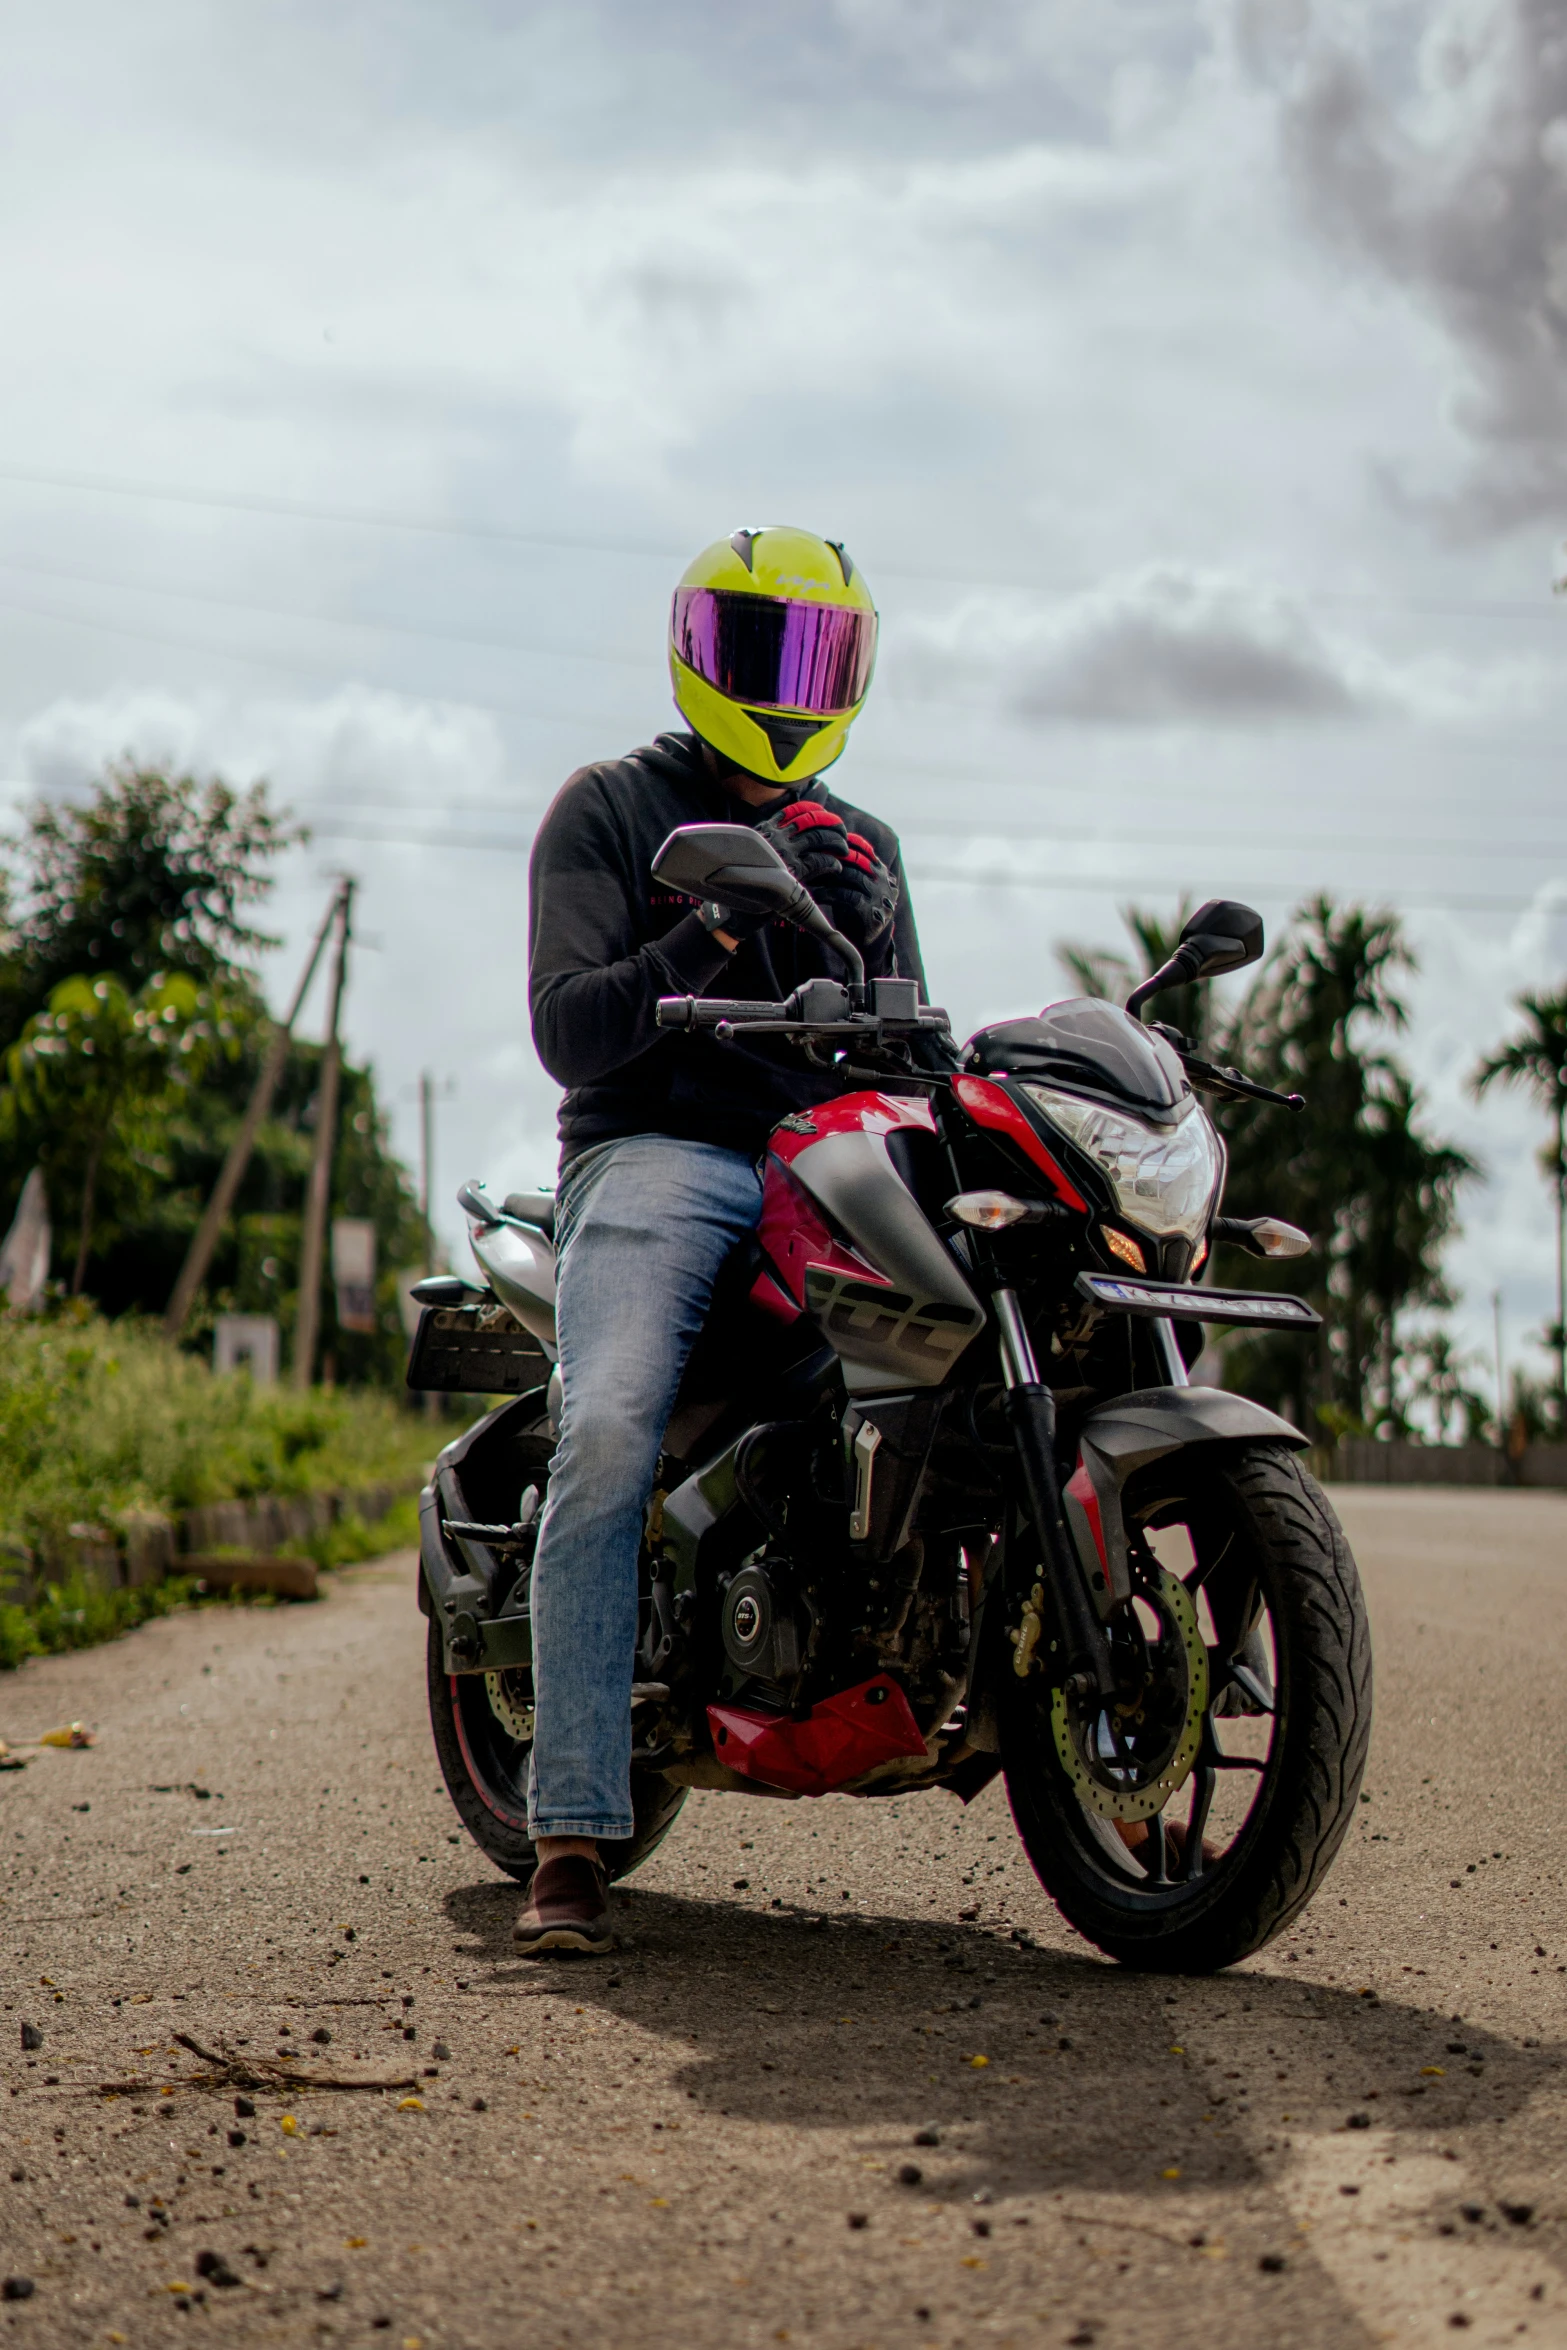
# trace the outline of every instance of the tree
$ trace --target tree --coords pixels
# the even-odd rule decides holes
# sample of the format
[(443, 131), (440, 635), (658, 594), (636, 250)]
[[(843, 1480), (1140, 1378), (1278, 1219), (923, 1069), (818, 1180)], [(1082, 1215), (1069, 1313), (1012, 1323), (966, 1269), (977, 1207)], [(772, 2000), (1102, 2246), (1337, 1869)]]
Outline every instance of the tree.
[[(272, 1030), (254, 958), (273, 943), (249, 918), (270, 890), (275, 857), (300, 834), (259, 783), (246, 792), (126, 762), (112, 768), (82, 803), (31, 809), (10, 875), (0, 866), (0, 914), (14, 906), (13, 928), (0, 941), (0, 1056), (24, 1047), (12, 1084), (0, 1087), (0, 1229), (11, 1212), (41, 1136), (50, 1190), (77, 1226), (74, 1278), (108, 1313), (161, 1313), (254, 1082)], [(319, 1087), (321, 1047), (296, 1039), (186, 1339), (193, 1348), (207, 1342), (216, 1311), (276, 1312), (287, 1334), (296, 1309), (301, 1210)], [(323, 1357), (347, 1380), (397, 1380), (405, 1349), (391, 1273), (422, 1258), (425, 1237), (409, 1176), (390, 1153), (370, 1071), (344, 1066), (331, 1212), (374, 1220), (381, 1266), (380, 1327), (373, 1335), (337, 1331), (329, 1286), (322, 1330)], [(144, 1041), (133, 1025), (149, 984), (195, 988), (200, 1021), (216, 1023), (195, 1082), (193, 1061), (161, 1092), (135, 1056)], [(111, 1126), (88, 1112), (121, 1048), (133, 1070)], [(53, 1128), (42, 1112), (46, 1094), (59, 1118)]]
[[(1446, 1303), (1439, 1258), (1456, 1221), (1457, 1193), (1476, 1170), (1466, 1154), (1426, 1133), (1420, 1097), (1386, 1041), (1408, 1025), (1400, 983), (1415, 964), (1396, 917), (1317, 897), (1299, 911), (1289, 932), (1226, 1020), (1204, 987), (1189, 991), (1210, 1008), (1175, 1021), (1176, 990), (1150, 1009), (1201, 1038), (1210, 1057), (1231, 1061), (1276, 1090), (1304, 1095), (1305, 1113), (1224, 1101), (1209, 1104), (1228, 1147), (1227, 1212), (1282, 1215), (1312, 1235), (1314, 1257), (1275, 1264), (1221, 1251), (1223, 1273), (1243, 1285), (1284, 1287), (1310, 1297), (1325, 1323), (1313, 1347), (1284, 1332), (1233, 1337), (1224, 1344), (1227, 1372), (1237, 1384), (1328, 1435), (1397, 1423), (1398, 1316), (1409, 1307)], [(1166, 957), (1177, 931), (1135, 912), (1127, 918), (1150, 970)], [(1094, 958), (1079, 948), (1070, 966), (1081, 978), (1094, 975)]]
[(1450, 1332), (1439, 1326), (1419, 1333), (1400, 1352), (1408, 1374), (1410, 1403), (1429, 1409), (1436, 1443), (1443, 1444), (1453, 1440), (1494, 1441), (1495, 1415), (1486, 1397), (1468, 1382), (1467, 1374), (1480, 1358), (1457, 1350)]
[(54, 987), (75, 974), (116, 977), (133, 993), (159, 973), (233, 981), (245, 958), (278, 943), (243, 919), (273, 886), (267, 868), (288, 845), (305, 837), (286, 815), (271, 808), (264, 782), (239, 793), (218, 779), (200, 781), (127, 761), (112, 765), (86, 802), (36, 802), (26, 813), (14, 897), (19, 908), (5, 960), (5, 1009), (16, 1024), (42, 1009)]
[(79, 1202), (77, 1247), (69, 1291), (80, 1295), (93, 1247), (101, 1181), (111, 1169), (119, 1217), (143, 1204), (156, 1178), (169, 1172), (160, 1146), (179, 1092), (197, 1085), (212, 1054), (234, 1035), (213, 995), (185, 975), (159, 975), (132, 997), (118, 979), (76, 976), (61, 982), (6, 1055), (0, 1126), (21, 1155), (41, 1164), (52, 1198)]
[(1567, 1430), (1567, 989), (1566, 985), (1554, 995), (1524, 992), (1515, 999), (1515, 1007), (1524, 1017), (1524, 1028), (1480, 1063), (1471, 1080), (1477, 1098), (1497, 1083), (1519, 1087), (1547, 1109), (1555, 1132), (1540, 1154), (1540, 1164), (1556, 1192), (1556, 1319), (1546, 1338), (1556, 1356), (1556, 1403), (1558, 1427)]

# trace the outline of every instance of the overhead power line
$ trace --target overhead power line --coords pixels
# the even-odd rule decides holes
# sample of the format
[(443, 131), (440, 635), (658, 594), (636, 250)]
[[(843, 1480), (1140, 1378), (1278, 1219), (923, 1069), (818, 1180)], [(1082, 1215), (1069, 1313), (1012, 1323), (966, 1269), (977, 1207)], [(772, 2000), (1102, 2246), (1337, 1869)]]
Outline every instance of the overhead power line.
[(65, 584), (86, 586), (138, 597), (147, 596), (265, 616), (304, 626), (337, 628), (486, 650), (633, 668), (645, 673), (656, 664), (645, 654), (621, 654), (554, 644), (543, 644), (487, 632), (458, 631), (385, 617), (321, 612), (208, 590), (178, 587), (30, 562), (0, 556), (0, 571), (16, 572)]
[[(1014, 867), (991, 869), (926, 866), (915, 859), (905, 869), (923, 887), (980, 887), (1056, 893), (1098, 892), (1114, 894), (1130, 891), (1177, 894), (1189, 884), (1166, 873), (1156, 878), (1119, 875), (1053, 875), (1021, 873)], [(1244, 884), (1226, 883), (1254, 897), (1295, 900), (1319, 887), (1375, 901), (1386, 901), (1431, 910), (1520, 911), (1535, 903), (1539, 890), (1523, 894), (1452, 893), (1319, 882), (1275, 881)], [(330, 820), (311, 827), (321, 838), (355, 840), (366, 844), (529, 855), (533, 840), (513, 834), (454, 833), (450, 831), (376, 828)], [(1186, 843), (1190, 854), (1202, 853)]]
[[(393, 696), (472, 708), (544, 722), (581, 722), (582, 708), (554, 714), (534, 700), (521, 702), (463, 689), (389, 687), (376, 679), (351, 680), (340, 665), (302, 656), (282, 656), (222, 645), (178, 632), (70, 612), (0, 596), (0, 609), (44, 623), (200, 653), (203, 657), (288, 675), (325, 677), (339, 686), (358, 681)], [(1445, 757), (1548, 763), (1558, 771), (1563, 757), (1559, 746), (1438, 737), (1435, 745)], [(337, 620), (330, 616), (286, 612), (276, 607), (256, 606), (195, 591), (156, 589), (118, 592), (151, 593), (198, 604), (227, 603), (313, 626), (343, 625), (372, 631), (383, 626), (390, 632), (442, 641), (440, 633), (396, 624)], [(563, 654), (560, 648), (496, 639), (496, 649), (553, 659), (565, 657), (617, 667), (647, 667), (651, 683), (654, 665), (630, 657), (581, 653)], [(914, 772), (918, 762), (898, 760), (860, 760), (858, 772)], [(971, 715), (986, 715), (969, 705), (931, 696), (894, 707), (963, 709)], [(950, 774), (950, 767), (926, 764), (922, 771)], [(997, 783), (1023, 780), (996, 776)]]
[[(126, 499), (346, 527), (445, 537), (664, 564), (684, 564), (693, 550), (576, 533), (356, 507), (341, 508), (263, 494), (197, 489), (72, 471), (0, 466), (0, 481), (82, 495)], [(1404, 611), (1426, 615), (1489, 620), (1560, 620), (1546, 592), (1536, 601), (1411, 598), (1308, 586), (1290, 591), (1298, 601), (1349, 609)], [(878, 561), (877, 575), (937, 586), (1038, 591), (1041, 581), (998, 578), (988, 574), (932, 573)], [(1046, 583), (1051, 594), (1078, 594), (1100, 583), (1092, 576)]]
[[(1347, 847), (1356, 852), (1430, 856), (1567, 861), (1567, 840), (1413, 839), (1406, 834), (1380, 835), (1357, 833), (1351, 841), (1326, 836), (1269, 834), (1267, 846), (1275, 852), (1311, 856)], [(404, 818), (446, 827), (470, 818), (493, 819), (498, 810), (497, 800), (444, 800), (432, 806), (360, 796), (322, 798), (291, 805), (288, 812), (321, 838), (357, 837), (340, 824)], [(1066, 844), (1098, 846), (1111, 851), (1122, 844), (1099, 828), (1043, 820), (1027, 825), (994, 820), (988, 816), (951, 819), (906, 812), (899, 815), (896, 826), (903, 844), (931, 838), (1012, 841), (1047, 849)], [(1123, 831), (1141, 847), (1174, 846), (1189, 854), (1228, 854), (1234, 835), (1221, 825), (1208, 835), (1189, 824), (1162, 829), (1127, 810)], [(499, 811), (521, 822), (542, 819), (553, 795), (553, 787), (528, 786), (526, 794), (502, 803)], [(36, 796), (36, 786), (24, 778), (0, 780), (0, 797), (21, 805)], [(490, 836), (444, 830), (433, 837), (449, 846), (465, 846), (471, 838), (487, 843)], [(950, 779), (959, 790), (976, 791), (994, 778), (953, 774)], [(532, 832), (502, 836), (506, 848), (531, 849)], [(390, 841), (404, 839), (400, 833), (384, 835)]]

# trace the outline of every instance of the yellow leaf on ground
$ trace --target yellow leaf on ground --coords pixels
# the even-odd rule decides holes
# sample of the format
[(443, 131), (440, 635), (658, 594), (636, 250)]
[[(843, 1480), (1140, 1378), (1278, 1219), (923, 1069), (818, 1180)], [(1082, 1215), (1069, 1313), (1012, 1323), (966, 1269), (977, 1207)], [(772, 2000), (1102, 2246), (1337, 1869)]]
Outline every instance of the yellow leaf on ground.
[(980, 2069), (988, 2067), (990, 2063), (989, 2056), (982, 2054), (975, 2054), (968, 2059), (970, 2066), (975, 2069)]
[(1159, 2175), (1166, 2180), (1176, 2180), (1180, 2178), (1182, 2172), (1178, 2166), (1171, 2166), (1162, 2170)]
[(666, 2209), (670, 2207), (669, 2199), (660, 2197), (651, 2199), (651, 2208), (657, 2208)]
[(298, 2123), (296, 2117), (291, 2114), (284, 2114), (280, 2121), (280, 2128), (283, 2134), (289, 2136), (297, 2135)]
[(350, 2236), (344, 2240), (346, 2247), (352, 2249), (365, 2248), (369, 2240), (361, 2236)]
[(396, 2109), (400, 2111), (413, 2111), (422, 2112), (426, 2110), (423, 2100), (414, 2095), (408, 2095), (399, 2100)]
[(1420, 2068), (1423, 2077), (1445, 2077), (1445, 2068), (1437, 2065), (1427, 2065)]

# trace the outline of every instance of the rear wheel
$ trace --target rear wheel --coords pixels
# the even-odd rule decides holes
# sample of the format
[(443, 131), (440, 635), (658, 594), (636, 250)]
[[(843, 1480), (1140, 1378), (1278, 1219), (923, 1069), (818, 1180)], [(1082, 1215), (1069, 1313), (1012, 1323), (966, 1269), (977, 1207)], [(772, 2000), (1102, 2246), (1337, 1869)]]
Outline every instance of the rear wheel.
[[(531, 1678), (524, 1669), (494, 1674), (447, 1674), (441, 1632), (432, 1621), (427, 1646), (427, 1685), (434, 1743), (447, 1787), (464, 1826), (488, 1859), (523, 1885), (531, 1879), (537, 1858), (526, 1824), (527, 1772), (533, 1732)], [(660, 1774), (634, 1769), (630, 1778), (635, 1832), (629, 1839), (601, 1844), (601, 1855), (612, 1881), (627, 1876), (662, 1843), (685, 1799), (685, 1790), (670, 1786)]]
[(1128, 1485), (1125, 1502), (1135, 1590), (1109, 1626), (1120, 1686), (1112, 1704), (1076, 1706), (1037, 1676), (1025, 1682), (1008, 1673), (1001, 1722), (1002, 1757), (1015, 1820), (1035, 1870), (1070, 1923), (1115, 1959), (1146, 1969), (1204, 1973), (1235, 1962), (1271, 1939), (1306, 1905), (1329, 1866), (1352, 1815), (1368, 1748), (1371, 1714), (1371, 1644), (1355, 1561), (1326, 1497), (1292, 1454), (1273, 1447), (1198, 1448), (1160, 1460)]

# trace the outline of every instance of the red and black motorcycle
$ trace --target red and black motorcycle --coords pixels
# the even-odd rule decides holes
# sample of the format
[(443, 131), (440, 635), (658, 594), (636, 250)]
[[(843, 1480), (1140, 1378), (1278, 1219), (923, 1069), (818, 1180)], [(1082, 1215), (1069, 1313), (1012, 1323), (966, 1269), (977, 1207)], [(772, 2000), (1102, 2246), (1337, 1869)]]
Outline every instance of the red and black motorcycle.
[[(1331, 1507), (1300, 1461), (1301, 1433), (1244, 1396), (1187, 1381), (1203, 1323), (1310, 1329), (1319, 1317), (1287, 1293), (1225, 1290), (1195, 1280), (1218, 1235), (1263, 1257), (1301, 1254), (1307, 1239), (1274, 1219), (1222, 1220), (1224, 1147), (1194, 1092), (1280, 1100), (1137, 1015), (1160, 988), (1240, 967), (1262, 953), (1261, 919), (1228, 902), (1201, 908), (1170, 961), (1121, 1008), (1086, 998), (981, 1030), (960, 1048), (910, 980), (875, 980), (755, 831), (706, 825), (674, 833), (654, 867), (666, 888), (798, 922), (834, 944), (851, 979), (807, 981), (786, 1003), (667, 998), (660, 1026), (787, 1039), (842, 1086), (835, 1099), (784, 1119), (770, 1138), (757, 1239), (730, 1262), (671, 1419), (647, 1516), (633, 1706), (635, 1836), (604, 1856), (624, 1876), (662, 1841), (692, 1785), (783, 1798), (949, 1788), (967, 1801), (1000, 1771), (1029, 1860), (1065, 1916), (1103, 1950), (1132, 1965), (1195, 1972), (1233, 1963), (1274, 1936), (1310, 1899), (1348, 1828), (1369, 1743), (1372, 1659), (1356, 1567)], [(458, 1813), (485, 1854), (520, 1881), (532, 1872), (524, 1796), (533, 1717), (528, 1586), (555, 1425), (552, 1195), (515, 1193), (498, 1208), (471, 1182), (460, 1192), (484, 1288), (447, 1275), (423, 1283), (411, 1384), (509, 1396), (443, 1451), (423, 1503), (421, 1604), (429, 1618), (429, 1691), (436, 1746)]]

